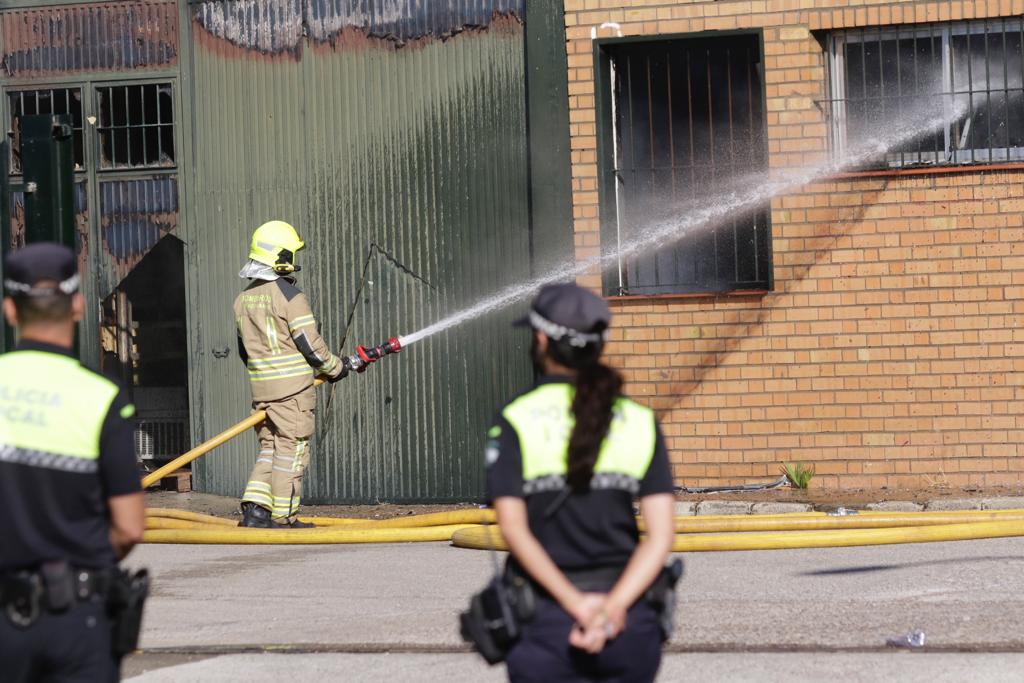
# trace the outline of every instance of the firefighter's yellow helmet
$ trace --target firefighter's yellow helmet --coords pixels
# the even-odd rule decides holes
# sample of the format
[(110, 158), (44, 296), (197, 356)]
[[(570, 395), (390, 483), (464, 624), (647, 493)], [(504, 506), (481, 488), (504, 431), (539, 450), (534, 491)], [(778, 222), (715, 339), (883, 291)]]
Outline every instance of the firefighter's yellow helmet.
[(285, 274), (293, 272), (298, 269), (294, 264), (294, 259), (296, 252), (305, 247), (304, 243), (293, 226), (283, 221), (275, 220), (264, 223), (253, 232), (249, 254), (249, 258), (260, 263), (270, 266), (277, 272)]

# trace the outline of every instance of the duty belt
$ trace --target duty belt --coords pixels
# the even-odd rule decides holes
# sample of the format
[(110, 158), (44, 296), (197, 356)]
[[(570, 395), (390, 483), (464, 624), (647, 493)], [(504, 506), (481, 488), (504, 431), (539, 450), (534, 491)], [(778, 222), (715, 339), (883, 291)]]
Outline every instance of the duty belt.
[[(625, 565), (610, 566), (576, 569), (562, 569), (563, 575), (578, 589), (585, 592), (606, 592), (611, 589), (625, 570)], [(511, 571), (527, 579), (539, 595), (553, 599), (545, 588), (531, 577), (518, 564), (514, 563), (509, 566)]]
[(0, 572), (0, 606), (14, 625), (24, 627), (31, 625), (38, 617), (43, 608), (52, 613), (65, 612), (75, 601), (84, 602), (95, 596), (106, 596), (110, 585), (111, 572), (108, 568), (102, 570), (72, 567), (64, 562), (51, 562), (40, 565), (37, 569)]
[(570, 569), (562, 570), (566, 577), (574, 586), (583, 591), (607, 591), (614, 585), (625, 570), (625, 566), (617, 565), (618, 566), (599, 567), (574, 570)]

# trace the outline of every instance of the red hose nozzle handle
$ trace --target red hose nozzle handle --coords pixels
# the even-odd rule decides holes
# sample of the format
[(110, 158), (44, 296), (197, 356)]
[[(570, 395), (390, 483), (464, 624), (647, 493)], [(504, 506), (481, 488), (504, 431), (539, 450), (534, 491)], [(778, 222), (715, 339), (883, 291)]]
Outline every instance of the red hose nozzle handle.
[(378, 360), (385, 355), (398, 352), (402, 348), (400, 340), (396, 337), (392, 337), (386, 342), (377, 346), (368, 348), (361, 345), (357, 346), (356, 352), (364, 364), (369, 364)]

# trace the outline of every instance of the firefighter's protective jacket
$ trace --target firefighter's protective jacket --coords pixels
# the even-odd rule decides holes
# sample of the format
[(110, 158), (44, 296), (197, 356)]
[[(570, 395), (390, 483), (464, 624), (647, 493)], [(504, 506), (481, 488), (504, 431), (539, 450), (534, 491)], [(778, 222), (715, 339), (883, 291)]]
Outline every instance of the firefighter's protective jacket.
[(333, 378), (342, 373), (344, 368), (341, 360), (331, 352), (317, 330), (317, 325), (306, 296), (289, 280), (283, 277), (272, 281), (254, 280), (235, 300), (234, 311), (237, 324), (239, 353), (246, 363), (250, 379), (253, 402), (273, 401), (294, 395), (311, 387), (316, 373)]

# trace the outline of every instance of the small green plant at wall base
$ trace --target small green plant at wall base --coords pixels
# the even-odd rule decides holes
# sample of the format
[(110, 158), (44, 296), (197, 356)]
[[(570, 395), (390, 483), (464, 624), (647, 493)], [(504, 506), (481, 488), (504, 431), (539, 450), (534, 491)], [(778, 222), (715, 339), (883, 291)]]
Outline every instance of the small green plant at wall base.
[(781, 469), (793, 486), (800, 489), (807, 489), (810, 481), (814, 477), (815, 471), (813, 466), (806, 466), (802, 463), (796, 464), (789, 464), (783, 463)]

